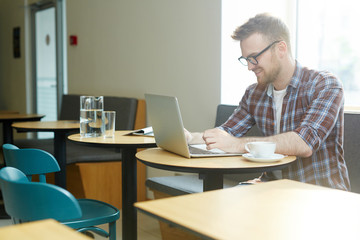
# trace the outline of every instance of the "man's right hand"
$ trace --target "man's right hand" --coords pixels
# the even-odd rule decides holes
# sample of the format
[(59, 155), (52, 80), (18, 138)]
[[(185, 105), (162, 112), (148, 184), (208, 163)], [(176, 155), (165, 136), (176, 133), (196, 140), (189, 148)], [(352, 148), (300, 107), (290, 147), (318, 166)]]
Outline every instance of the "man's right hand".
[(241, 138), (237, 138), (231, 135), (223, 130), (217, 128), (213, 128), (213, 129), (206, 130), (203, 135), (203, 139), (207, 145), (207, 149), (210, 150), (216, 148), (217, 148), (226, 152), (233, 153), (243, 152), (243, 145), (245, 144), (241, 144)]

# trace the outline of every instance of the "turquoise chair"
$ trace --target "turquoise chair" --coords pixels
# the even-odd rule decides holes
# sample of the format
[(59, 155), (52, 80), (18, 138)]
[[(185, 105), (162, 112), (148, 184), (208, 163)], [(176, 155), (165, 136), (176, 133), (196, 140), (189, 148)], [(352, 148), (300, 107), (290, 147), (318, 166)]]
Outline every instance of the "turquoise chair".
[(52, 155), (45, 151), (38, 149), (20, 149), (16, 146), (11, 144), (3, 144), (3, 152), (6, 166), (10, 166), (21, 170), (28, 178), (30, 182), (32, 180), (32, 176), (37, 175), (39, 176), (39, 182), (46, 182), (46, 174), (49, 173), (61, 171), (57, 161)]
[[(3, 147), (4, 156), (7, 167), (0, 170), (0, 172), (6, 169), (12, 169), (16, 168), (17, 171), (11, 170), (7, 173), (0, 174), (0, 178), (0, 182), (9, 182), (14, 181), (10, 185), (6, 183), (0, 185), (3, 193), (5, 209), (8, 215), (12, 218), (14, 223), (18, 223), (49, 218), (53, 218), (72, 228), (76, 229), (80, 232), (92, 231), (102, 236), (111, 238), (111, 240), (116, 239), (116, 220), (118, 220), (120, 215), (119, 210), (111, 205), (100, 201), (88, 199), (78, 199), (77, 201), (71, 193), (57, 186), (50, 184), (46, 184), (46, 178), (44, 174), (61, 170), (55, 158), (50, 154), (42, 150), (36, 149), (20, 149), (11, 144), (4, 144)], [(109, 233), (101, 229), (93, 226), (109, 223)], [(40, 175), (40, 182), (31, 182), (33, 175)], [(10, 191), (10, 196), (5, 199), (8, 192), (6, 191)], [(5, 176), (2, 181), (1, 176)]]
[[(5, 208), (6, 213), (13, 219), (15, 224), (20, 223), (45, 219), (52, 218), (80, 232), (84, 232), (91, 231), (105, 237), (109, 237), (110, 240), (116, 240), (116, 222), (119, 218), (119, 210), (111, 205), (100, 201), (88, 199), (76, 199), (70, 192), (55, 185), (38, 182), (30, 182), (25, 174), (16, 168), (10, 167), (5, 167), (0, 170), (0, 184), (2, 191)], [(109, 223), (109, 233), (102, 229), (94, 226)]]

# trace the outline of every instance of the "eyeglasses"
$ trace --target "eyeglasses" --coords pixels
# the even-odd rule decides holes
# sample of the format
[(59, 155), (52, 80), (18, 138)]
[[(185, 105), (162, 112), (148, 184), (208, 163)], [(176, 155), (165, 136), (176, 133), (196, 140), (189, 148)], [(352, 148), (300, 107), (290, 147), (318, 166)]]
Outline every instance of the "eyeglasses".
[(275, 41), (269, 45), (264, 49), (256, 55), (255, 56), (245, 57), (242, 56), (237, 59), (245, 66), (249, 66), (248, 65), (249, 62), (254, 65), (257, 65), (258, 63), (257, 58), (262, 54), (265, 52), (276, 43), (282, 42), (279, 40), (277, 41)]

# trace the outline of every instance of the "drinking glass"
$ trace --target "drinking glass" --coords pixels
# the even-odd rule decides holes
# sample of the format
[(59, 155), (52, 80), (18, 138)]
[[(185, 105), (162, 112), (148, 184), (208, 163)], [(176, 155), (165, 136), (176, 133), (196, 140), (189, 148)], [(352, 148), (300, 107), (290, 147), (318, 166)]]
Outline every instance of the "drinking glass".
[(116, 112), (114, 111), (103, 111), (102, 116), (102, 134), (104, 137), (105, 138), (113, 138), (115, 133), (115, 122)]

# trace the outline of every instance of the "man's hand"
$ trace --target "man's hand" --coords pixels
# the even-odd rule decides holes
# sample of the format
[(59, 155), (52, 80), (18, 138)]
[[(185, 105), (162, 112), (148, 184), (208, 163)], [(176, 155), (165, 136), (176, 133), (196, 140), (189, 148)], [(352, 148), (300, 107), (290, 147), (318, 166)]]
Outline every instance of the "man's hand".
[(208, 150), (212, 149), (217, 148), (226, 152), (233, 153), (243, 152), (243, 145), (240, 138), (237, 138), (220, 129), (216, 128), (213, 129), (210, 129), (205, 131), (203, 135), (203, 140), (205, 141)]
[(184, 127), (184, 132), (186, 140), (188, 144), (204, 144), (204, 142), (202, 136), (203, 134), (202, 133), (194, 132), (190, 132), (186, 129)]

